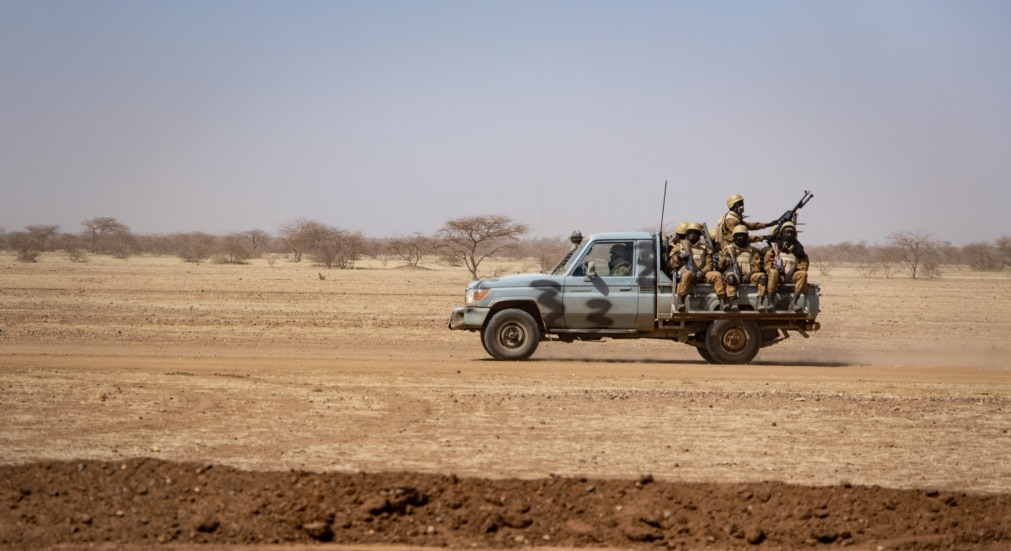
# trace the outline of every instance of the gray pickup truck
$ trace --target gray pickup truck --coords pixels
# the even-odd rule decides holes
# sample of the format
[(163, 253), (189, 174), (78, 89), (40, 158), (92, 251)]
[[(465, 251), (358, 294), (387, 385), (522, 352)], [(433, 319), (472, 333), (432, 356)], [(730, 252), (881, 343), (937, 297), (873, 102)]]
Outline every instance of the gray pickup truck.
[[(678, 312), (675, 307), (675, 276), (667, 268), (667, 241), (662, 235), (645, 232), (621, 232), (594, 234), (584, 241), (577, 231), (572, 237), (573, 246), (550, 273), (522, 274), (472, 281), (466, 289), (465, 304), (454, 308), (449, 321), (449, 329), (479, 331), (484, 348), (493, 358), (501, 360), (526, 360), (535, 352), (541, 340), (553, 339), (563, 341), (638, 338), (666, 339), (694, 346), (706, 362), (724, 364), (744, 364), (754, 360), (760, 348), (778, 343), (796, 332), (808, 338), (808, 332), (818, 330), (819, 285), (809, 284), (800, 310), (786, 309), (794, 286), (787, 284), (780, 287), (774, 310), (761, 312), (755, 308), (755, 285), (738, 286), (740, 311), (724, 312), (711, 284), (697, 283), (688, 298), (687, 312)], [(611, 270), (608, 261), (610, 248), (620, 244), (632, 251), (631, 269)]]

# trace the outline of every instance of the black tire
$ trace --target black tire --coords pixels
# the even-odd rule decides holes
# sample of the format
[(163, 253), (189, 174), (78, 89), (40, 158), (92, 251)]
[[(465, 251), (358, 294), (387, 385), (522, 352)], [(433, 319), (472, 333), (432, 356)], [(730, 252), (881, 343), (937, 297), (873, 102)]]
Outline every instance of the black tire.
[(761, 346), (761, 332), (757, 323), (753, 320), (733, 319), (725, 319), (712, 322), (706, 334), (706, 348), (712, 359), (713, 363), (728, 364), (746, 364), (755, 358)]
[(709, 363), (718, 363), (709, 352), (704, 344), (696, 345), (696, 348), (700, 356)]
[(541, 336), (539, 325), (533, 317), (528, 312), (518, 309), (506, 309), (494, 314), (482, 332), (482, 343), (486, 351), (494, 358), (500, 360), (526, 360), (534, 353), (538, 346)]

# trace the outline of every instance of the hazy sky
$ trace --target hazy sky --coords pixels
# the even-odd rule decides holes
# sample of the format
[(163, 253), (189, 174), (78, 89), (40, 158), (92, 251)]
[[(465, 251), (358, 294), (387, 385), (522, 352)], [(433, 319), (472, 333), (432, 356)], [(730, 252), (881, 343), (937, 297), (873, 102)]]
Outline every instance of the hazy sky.
[(510, 1), (0, 0), (0, 227), (13, 232), (29, 224), (59, 224), (64, 231), (79, 232), (83, 220), (109, 215), (142, 234), (200, 231), (217, 234), (257, 228), (274, 234), (282, 223), (304, 217), (376, 237), (433, 232), (451, 217), (501, 213), (529, 225), (534, 237), (656, 227), (660, 221), (664, 182), (669, 181), (665, 222), (695, 219), (712, 223), (724, 212), (728, 194), (742, 193), (751, 219), (773, 220), (809, 189), (816, 195), (802, 213), (804, 241), (815, 245), (857, 240), (882, 244), (893, 230), (924, 230), (958, 245), (1011, 233), (1011, 1), (892, 1)]

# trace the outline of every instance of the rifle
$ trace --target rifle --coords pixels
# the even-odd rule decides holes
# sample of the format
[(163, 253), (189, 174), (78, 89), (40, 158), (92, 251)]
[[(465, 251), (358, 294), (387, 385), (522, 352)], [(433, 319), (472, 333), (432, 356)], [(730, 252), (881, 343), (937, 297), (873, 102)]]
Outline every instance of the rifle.
[(742, 285), (747, 282), (743, 281), (739, 265), (737, 259), (738, 249), (736, 245), (728, 245), (727, 252), (733, 268), (733, 273), (737, 280), (737, 285)]
[(711, 236), (710, 230), (708, 228), (707, 223), (703, 222), (702, 224), (704, 232), (703, 233), (703, 237), (711, 252), (712, 263), (713, 269), (717, 269), (720, 251), (716, 248)]
[(784, 265), (781, 255), (780, 257), (779, 243), (774, 240), (771, 244), (774, 253), (775, 261), (774, 268), (782, 274), (783, 274), (784, 270)]
[(688, 268), (697, 282), (701, 279), (701, 273), (696, 264), (694, 258), (692, 251), (692, 243), (686, 238), (683, 243), (687, 250), (684, 251), (687, 255), (686, 263)]
[(806, 189), (802, 198), (792, 209), (787, 211), (776, 220), (773, 224), (775, 228), (772, 233), (766, 236), (765, 241), (770, 244), (779, 240), (779, 235), (781, 231), (783, 224), (788, 221), (796, 223), (798, 211), (802, 208), (813, 198), (813, 194)]

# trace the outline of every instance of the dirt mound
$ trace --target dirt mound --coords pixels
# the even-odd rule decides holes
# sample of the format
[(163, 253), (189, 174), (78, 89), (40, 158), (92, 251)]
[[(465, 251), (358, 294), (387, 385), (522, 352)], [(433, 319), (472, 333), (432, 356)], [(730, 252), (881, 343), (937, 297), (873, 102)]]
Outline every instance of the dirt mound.
[(222, 466), (135, 459), (122, 462), (48, 462), (0, 467), (0, 546), (13, 549), (77, 546), (106, 542), (124, 545), (171, 543), (251, 544), (332, 542), (350, 544), (402, 544), (450, 548), (546, 546), (692, 549), (713, 548), (797, 549), (833, 545), (853, 545), (860, 549), (1005, 549), (1011, 546), (1011, 496), (952, 493), (850, 486), (805, 487), (776, 483), (679, 483), (658, 481), (647, 475), (634, 480), (549, 477), (541, 480), (499, 480), (458, 478), (452, 475), (282, 472), (250, 472)]

